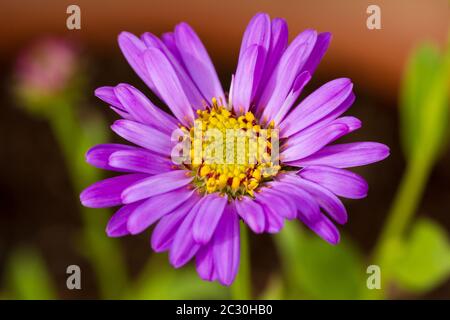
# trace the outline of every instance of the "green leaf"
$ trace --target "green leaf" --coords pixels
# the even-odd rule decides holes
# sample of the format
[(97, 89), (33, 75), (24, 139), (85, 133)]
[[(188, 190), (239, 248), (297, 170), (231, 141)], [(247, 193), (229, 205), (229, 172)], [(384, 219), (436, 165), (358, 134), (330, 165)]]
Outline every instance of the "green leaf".
[(413, 227), (410, 236), (403, 245), (403, 249), (399, 254), (394, 271), (394, 277), (397, 283), (406, 290), (417, 292), (425, 292), (435, 287), (450, 277), (450, 243), (447, 237), (446, 232), (441, 226), (429, 219), (421, 218)]
[(129, 290), (125, 295), (126, 299), (150, 300), (157, 299), (157, 300), (164, 299), (223, 299), (228, 298), (228, 289), (215, 282), (214, 283), (201, 280), (196, 273), (192, 266), (185, 267), (182, 269), (175, 269), (169, 265), (166, 255), (160, 254), (155, 254), (151, 256), (147, 265), (143, 270), (134, 285), (130, 286)]
[(440, 55), (437, 49), (431, 45), (424, 45), (415, 51), (411, 57), (406, 69), (400, 95), (401, 136), (403, 146), (405, 153), (409, 158), (413, 157), (415, 152), (426, 152), (431, 162), (432, 162), (443, 145), (444, 137), (448, 123), (448, 107), (449, 55), (448, 51), (445, 57)]
[(365, 277), (364, 268), (359, 254), (356, 249), (347, 239), (343, 239), (337, 246), (330, 245), (310, 231), (299, 228), (297, 221), (293, 221), (287, 223), (284, 229), (278, 234), (275, 237), (281, 255), (283, 267), (287, 276), (286, 285), (289, 291), (289, 298), (336, 299), (355, 299), (361, 297), (361, 291), (365, 283)]
[(431, 45), (424, 45), (417, 50), (411, 57), (407, 65), (403, 79), (400, 98), (401, 136), (404, 149), (406, 154), (410, 156), (421, 130), (421, 126), (423, 115), (425, 111), (422, 106), (427, 92), (431, 84), (430, 80), (434, 77), (439, 65), (440, 59), (437, 49)]
[(44, 300), (49, 299), (55, 299), (56, 295), (53, 283), (43, 260), (36, 250), (20, 248), (13, 252), (8, 262), (6, 273), (6, 284), (10, 291), (7, 295), (9, 298), (23, 300), (40, 299)]

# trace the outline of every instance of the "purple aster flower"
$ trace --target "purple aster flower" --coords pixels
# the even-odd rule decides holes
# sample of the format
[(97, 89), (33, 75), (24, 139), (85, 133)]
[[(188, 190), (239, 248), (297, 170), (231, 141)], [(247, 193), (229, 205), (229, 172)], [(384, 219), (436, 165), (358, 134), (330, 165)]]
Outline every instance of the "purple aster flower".
[[(250, 22), (243, 37), (236, 71), (232, 78), (229, 94), (225, 94), (208, 53), (194, 30), (186, 23), (178, 24), (173, 32), (165, 33), (159, 38), (148, 32), (139, 37), (123, 31), (119, 36), (119, 46), (132, 68), (158, 97), (167, 104), (172, 114), (160, 110), (142, 93), (128, 84), (98, 88), (95, 93), (123, 118), (112, 125), (113, 131), (136, 146), (109, 144), (94, 146), (87, 154), (87, 162), (99, 168), (124, 173), (118, 176), (98, 182), (83, 191), (80, 198), (84, 206), (96, 208), (121, 206), (108, 223), (107, 234), (114, 237), (140, 233), (155, 223), (150, 245), (157, 252), (168, 251), (171, 264), (177, 269), (195, 257), (197, 270), (202, 279), (230, 285), (238, 272), (240, 247), (239, 220), (243, 221), (255, 233), (275, 233), (281, 230), (285, 219), (299, 219), (320, 237), (332, 244), (339, 243), (339, 232), (335, 225), (347, 223), (347, 212), (339, 197), (358, 199), (367, 196), (368, 185), (362, 177), (345, 169), (380, 161), (389, 155), (388, 146), (374, 142), (361, 142), (329, 145), (335, 140), (361, 127), (361, 122), (352, 116), (341, 116), (355, 100), (351, 79), (341, 78), (328, 82), (297, 104), (298, 98), (326, 51), (331, 38), (330, 34), (307, 30), (301, 33), (288, 45), (288, 29), (285, 21), (279, 18), (271, 20), (267, 14), (257, 14)], [(212, 130), (220, 135), (230, 129), (243, 133), (244, 149), (228, 148), (230, 140), (226, 135), (225, 144), (216, 145), (203, 135), (196, 135), (196, 128)], [(206, 155), (214, 144), (234, 160), (242, 156), (243, 161), (208, 162)], [(180, 153), (176, 146), (181, 144), (189, 146), (189, 157), (176, 158)], [(251, 149), (251, 141), (267, 140), (262, 149)], [(196, 161), (196, 144), (199, 157)]]

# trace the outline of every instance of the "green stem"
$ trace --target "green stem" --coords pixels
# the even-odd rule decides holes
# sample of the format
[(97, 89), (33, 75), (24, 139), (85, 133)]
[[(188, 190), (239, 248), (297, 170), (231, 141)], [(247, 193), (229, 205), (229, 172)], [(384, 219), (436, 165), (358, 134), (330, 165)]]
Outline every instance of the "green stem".
[(432, 163), (427, 152), (417, 152), (408, 164), (392, 206), (389, 212), (387, 220), (374, 251), (374, 262), (381, 267), (382, 273), (382, 290), (377, 290), (376, 297), (381, 298), (386, 296), (389, 285), (392, 278), (392, 267), (395, 257), (394, 253), (397, 246), (401, 245), (401, 242), (419, 204), (429, 176), (432, 167)]
[[(98, 210), (95, 212), (80, 205), (80, 210), (82, 215), (83, 225), (82, 241), (83, 252), (91, 262), (93, 268), (99, 283), (100, 296), (111, 299), (120, 297), (126, 283), (126, 271), (125, 264), (121, 255), (120, 250), (114, 242), (106, 237), (104, 229), (106, 225), (109, 213), (107, 210)], [(97, 170), (84, 163), (84, 146), (90, 144), (90, 137), (84, 132), (70, 100), (61, 98), (52, 107), (52, 112), (48, 113), (48, 118), (56, 138), (63, 153), (73, 187), (77, 194), (85, 187), (94, 182), (101, 179), (100, 175)]]
[(250, 263), (250, 259), (249, 238), (247, 226), (241, 220), (240, 227), (240, 262), (239, 271), (235, 281), (231, 287), (231, 293), (232, 299), (237, 300), (247, 300), (251, 299), (251, 286)]
[[(374, 252), (375, 262), (381, 267), (383, 288), (387, 289), (392, 279), (392, 270), (395, 263), (395, 252), (401, 249), (404, 237), (411, 220), (419, 205), (429, 176), (442, 144), (443, 136), (445, 132), (448, 96), (448, 86), (450, 78), (450, 50), (447, 49), (441, 64), (433, 77), (423, 81), (431, 81), (420, 106), (428, 116), (421, 118), (420, 133), (416, 139), (414, 148), (403, 178), (389, 214), (387, 221)], [(379, 290), (382, 294), (386, 295), (386, 290)]]

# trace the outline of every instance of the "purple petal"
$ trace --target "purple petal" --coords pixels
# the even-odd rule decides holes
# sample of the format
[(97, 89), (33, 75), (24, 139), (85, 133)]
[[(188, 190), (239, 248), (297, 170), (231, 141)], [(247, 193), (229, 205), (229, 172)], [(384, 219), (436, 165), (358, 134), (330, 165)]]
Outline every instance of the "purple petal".
[(175, 37), (173, 32), (167, 32), (161, 35), (161, 39), (171, 53), (184, 68), (185, 68), (184, 63), (182, 60), (181, 54), (176, 46)]
[(281, 155), (283, 162), (289, 162), (304, 158), (323, 148), (324, 146), (348, 133), (350, 128), (343, 124), (331, 124), (323, 128), (307, 134), (298, 136), (294, 138), (291, 137), (287, 142), (287, 146), (281, 153)]
[[(297, 213), (305, 215), (311, 218), (317, 216), (320, 211), (319, 206), (317, 202), (309, 193), (302, 189), (299, 185), (292, 182), (287, 179), (291, 178), (292, 174), (286, 174), (282, 176), (281, 181), (277, 181), (271, 182), (271, 186), (275, 189), (280, 190), (286, 194), (289, 194), (289, 197), (294, 200), (294, 203), (296, 207), (294, 212), (296, 213), (295, 217), (297, 217)], [(275, 209), (275, 206), (271, 207)]]
[(88, 150), (85, 158), (87, 163), (95, 167), (102, 169), (121, 172), (130, 172), (125, 168), (117, 168), (109, 165), (109, 159), (110, 155), (114, 153), (114, 152), (128, 150), (134, 150), (138, 148), (130, 146), (119, 144), (100, 144), (95, 146)]
[(373, 142), (356, 142), (354, 143), (340, 144), (325, 147), (311, 156), (295, 161), (288, 163), (291, 165), (302, 167), (312, 165), (325, 165), (340, 168), (344, 168), (360, 166), (380, 161), (388, 157), (390, 152), (388, 147), (384, 144)]
[(175, 268), (179, 268), (185, 264), (196, 254), (200, 247), (200, 245), (194, 240), (193, 235), (193, 229), (192, 227), (197, 214), (199, 208), (204, 198), (202, 198), (191, 210), (184, 220), (181, 224), (178, 230), (175, 235), (169, 254), (169, 258), (170, 262)]
[(339, 124), (347, 126), (348, 130), (345, 134), (348, 134), (361, 128), (362, 122), (358, 119), (354, 117), (350, 116), (344, 116), (329, 122), (328, 120), (324, 121), (322, 120), (313, 125), (310, 126), (305, 129), (298, 132), (290, 137), (288, 141), (294, 141), (299, 138), (303, 136), (312, 134), (315, 132), (319, 132), (324, 129), (334, 124)]
[(135, 144), (152, 151), (167, 156), (171, 154), (172, 146), (171, 138), (167, 135), (158, 130), (134, 121), (126, 120), (118, 120), (110, 127), (113, 131), (123, 138)]
[(138, 90), (132, 86), (127, 84), (120, 84), (114, 88), (114, 92), (123, 107), (131, 116), (131, 117), (137, 121), (169, 134), (178, 128), (176, 119), (155, 106)]
[(325, 215), (321, 213), (318, 203), (320, 204), (320, 199), (314, 197), (308, 192), (298, 185), (294, 184), (293, 183), (292, 194), (296, 199), (298, 207), (298, 218), (308, 227), (326, 241), (332, 244), (337, 244), (339, 241), (339, 233), (335, 226), (333, 225)]
[(333, 225), (325, 215), (321, 213), (318, 203), (320, 204), (320, 199), (313, 197), (307, 189), (300, 183), (298, 183), (301, 179), (290, 174), (283, 175), (281, 184), (292, 184), (291, 193), (297, 199), (298, 213), (298, 217), (302, 222), (323, 239), (332, 244), (335, 244), (339, 242), (339, 233), (335, 226)]
[(176, 233), (179, 227), (184, 219), (190, 211), (195, 204), (201, 199), (194, 193), (188, 200), (172, 212), (161, 219), (156, 226), (153, 231), (151, 239), (151, 245), (153, 250), (157, 252), (162, 252), (168, 250), (171, 246)]
[(311, 125), (306, 128), (299, 131), (290, 137), (295, 137), (303, 134), (307, 134), (314, 131), (325, 127), (331, 123), (341, 123), (346, 125), (349, 129), (349, 133), (354, 131), (360, 128), (362, 124), (360, 120), (351, 116), (347, 116), (336, 118), (349, 109), (349, 107), (354, 103), (355, 98), (353, 91), (341, 105), (335, 109), (330, 113), (317, 122)]
[(184, 65), (181, 60), (177, 59), (161, 40), (158, 37), (148, 32), (142, 35), (142, 38), (147, 47), (151, 47), (156, 48), (162, 51), (168, 59), (172, 65), (177, 75), (180, 82), (182, 88), (187, 97), (190, 102), (190, 105), (196, 109), (202, 108), (205, 100), (196, 86), (190, 77)]
[(355, 96), (354, 92), (351, 92), (345, 100), (333, 111), (319, 121), (323, 123), (330, 122), (338, 117), (348, 110), (351, 107), (355, 100)]
[(352, 199), (359, 199), (367, 196), (368, 186), (367, 182), (359, 175), (350, 171), (326, 166), (310, 166), (300, 170), (299, 175), (303, 178), (312, 181), (328, 189), (339, 196)]
[(238, 271), (240, 258), (240, 238), (239, 219), (236, 210), (232, 205), (228, 205), (225, 209), (214, 236), (214, 248), (213, 252), (214, 256), (214, 263), (220, 284), (229, 286), (234, 280)]
[(328, 191), (327, 189), (323, 188), (316, 184), (310, 183), (312, 184), (304, 184), (303, 187), (311, 194), (312, 194), (318, 203), (336, 222), (340, 224), (344, 224), (347, 222), (348, 218), (347, 212), (344, 205), (342, 203), (333, 193)]
[(192, 196), (193, 191), (184, 187), (151, 197), (150, 199), (144, 201), (141, 205), (136, 208), (130, 216), (127, 223), (127, 228), (131, 234), (138, 234), (146, 229), (162, 217), (176, 209), (177, 207), (182, 206), (184, 202)]
[[(290, 174), (287, 174), (282, 177), (282, 180), (292, 184), (312, 195), (319, 205), (324, 208), (333, 219), (340, 224), (346, 224), (348, 217), (345, 207), (342, 203), (332, 192), (325, 188), (315, 183)], [(296, 192), (301, 192), (297, 190)]]
[(135, 119), (127, 112), (121, 109), (117, 108), (113, 106), (110, 106), (111, 109), (115, 112), (122, 118), (128, 120), (130, 120), (135, 121)]
[(209, 242), (215, 231), (218, 223), (223, 213), (223, 211), (227, 203), (227, 197), (221, 196), (215, 194), (211, 194), (204, 197), (205, 198), (202, 202), (202, 205), (199, 209), (193, 224), (193, 236), (195, 241), (200, 244), (205, 244)]
[(233, 95), (232, 100), (235, 113), (238, 114), (246, 113), (249, 109), (253, 98), (258, 88), (259, 82), (263, 71), (265, 54), (263, 48), (257, 45), (248, 47), (239, 62), (234, 79), (233, 86)]
[(297, 36), (297, 37), (289, 46), (285, 51), (271, 77), (269, 80), (258, 104), (261, 111), (265, 108), (275, 109), (276, 110), (280, 108), (284, 102), (295, 81), (296, 77), (302, 72), (302, 68), (310, 54), (315, 42), (316, 42), (317, 34), (314, 30), (306, 30)]
[[(256, 96), (260, 97), (273, 73), (286, 49), (288, 41), (288, 28), (287, 24), (284, 19), (279, 18), (275, 18), (271, 23), (271, 27), (270, 46), (267, 55), (266, 59), (263, 73), (258, 90)], [(257, 103), (254, 111), (259, 115), (265, 107)]]
[(265, 207), (269, 207), (273, 209), (277, 214), (285, 218), (290, 219), (294, 219), (297, 214), (297, 209), (295, 204), (289, 197), (288, 195), (289, 194), (277, 189), (278, 185), (272, 183), (273, 188), (262, 188), (260, 192), (255, 194), (256, 201)]
[[(267, 14), (259, 13), (254, 16), (249, 23), (244, 33), (240, 49), (238, 64), (238, 68), (242, 69), (244, 55), (247, 54), (248, 49), (253, 46), (258, 46), (260, 53), (258, 59), (258, 67), (260, 75), (258, 77), (257, 81), (253, 82), (254, 86), (250, 88), (249, 95), (253, 101), (253, 97), (258, 97), (262, 91), (264, 85), (267, 80), (265, 82), (261, 82), (263, 74), (267, 73), (266, 63), (271, 47), (271, 25), (270, 18)], [(234, 110), (238, 110), (238, 105)], [(270, 76), (266, 74), (266, 78)]]
[(122, 118), (130, 120), (135, 120), (128, 112), (124, 110), (124, 106), (121, 103), (117, 98), (114, 91), (114, 87), (110, 86), (105, 86), (103, 87), (97, 88), (95, 91), (95, 95), (100, 99), (109, 104), (111, 109), (122, 117)]
[(320, 208), (317, 201), (315, 200), (313, 196), (306, 191), (298, 187), (294, 187), (292, 190), (293, 197), (295, 197), (298, 209), (298, 217), (302, 217), (308, 221), (312, 221), (320, 219)]
[(300, 216), (299, 219), (312, 230), (323, 239), (333, 245), (339, 244), (340, 239), (340, 235), (338, 230), (334, 224), (324, 215), (320, 213), (320, 218), (315, 220), (308, 220), (305, 216)]
[(271, 25), (270, 18), (267, 14), (263, 13), (259, 13), (254, 16), (250, 21), (244, 33), (243, 38), (241, 44), (239, 56), (239, 63), (243, 58), (246, 51), (251, 47), (255, 45), (260, 46), (266, 55), (269, 51), (271, 42)]
[(349, 132), (352, 132), (362, 127), (362, 123), (358, 118), (351, 116), (345, 116), (336, 119), (331, 123), (338, 124), (343, 124), (347, 126), (349, 130)]
[(225, 101), (225, 99), (221, 85), (213, 64), (206, 50), (201, 41), (193, 29), (186, 23), (179, 23), (175, 29), (175, 37), (176, 45), (187, 69), (194, 82), (195, 82), (205, 98), (209, 101), (214, 97)]
[(172, 166), (173, 166), (172, 162), (167, 158), (162, 157), (145, 150), (141, 150), (137, 149), (125, 150), (120, 150), (116, 152), (110, 153), (108, 162), (110, 167), (114, 170), (118, 170), (138, 172), (148, 173), (153, 175), (168, 171), (173, 170)]
[(125, 205), (120, 208), (110, 219), (108, 223), (106, 228), (106, 232), (109, 237), (119, 237), (124, 236), (130, 234), (127, 228), (127, 223), (128, 219), (131, 214), (142, 202), (136, 202), (136, 203)]
[(196, 269), (201, 279), (208, 281), (213, 281), (216, 279), (216, 275), (214, 267), (213, 244), (208, 244), (201, 247), (198, 251), (196, 255)]
[(192, 178), (189, 174), (189, 172), (184, 170), (174, 170), (174, 171), (163, 173), (157, 175), (151, 176), (139, 182), (134, 184), (130, 187), (126, 188), (121, 194), (123, 203), (130, 203), (154, 196), (174, 190), (185, 186), (191, 182)]
[(122, 204), (121, 194), (123, 190), (148, 177), (148, 174), (127, 174), (99, 181), (86, 188), (80, 195), (81, 202), (84, 206), (92, 208), (100, 208), (116, 206)]
[(177, 119), (184, 125), (188, 125), (193, 122), (194, 116), (193, 110), (174, 69), (169, 61), (160, 49), (153, 48), (148, 48), (144, 54), (144, 61), (151, 78), (160, 93), (161, 97), (171, 110)]
[(288, 28), (287, 24), (285, 20), (280, 18), (275, 18), (271, 23), (271, 41), (268, 55), (266, 60), (265, 67), (264, 75), (263, 79), (268, 80), (273, 71), (279, 62), (281, 57), (286, 49), (288, 41)]
[(345, 78), (341, 78), (329, 82), (324, 85), (305, 98), (291, 113), (287, 115), (285, 119), (280, 123), (281, 137), (288, 137), (311, 125), (325, 117), (341, 105), (352, 93), (352, 89), (353, 85), (349, 79)]
[(118, 38), (119, 47), (130, 65), (138, 75), (147, 85), (153, 92), (159, 96), (158, 91), (150, 77), (142, 57), (143, 53), (146, 49), (146, 45), (136, 36), (128, 32), (122, 32)]
[(283, 228), (284, 224), (284, 219), (275, 211), (275, 207), (263, 205), (265, 215), (266, 219), (265, 226), (266, 226), (265, 231), (269, 233), (277, 233)]
[(110, 86), (104, 86), (96, 89), (94, 94), (97, 97), (108, 104), (115, 107), (120, 109), (123, 110), (123, 107), (120, 101), (118, 100), (114, 91), (114, 87)]
[(243, 197), (244, 199), (235, 201), (236, 209), (239, 215), (250, 228), (256, 233), (262, 233), (265, 228), (265, 218), (263, 208), (257, 202), (252, 199), (247, 197)]
[(285, 100), (279, 109), (269, 108), (265, 108), (262, 115), (262, 119), (265, 119), (266, 122), (270, 122), (272, 119), (276, 124), (281, 123), (285, 116), (291, 108), (294, 103), (298, 98), (306, 84), (310, 81), (311, 75), (307, 70), (297, 76), (292, 87)]
[(331, 39), (331, 33), (326, 32), (324, 33), (320, 33), (317, 38), (317, 40), (308, 60), (305, 64), (304, 69), (305, 70), (309, 71), (310, 74), (313, 74), (327, 50), (329, 46)]

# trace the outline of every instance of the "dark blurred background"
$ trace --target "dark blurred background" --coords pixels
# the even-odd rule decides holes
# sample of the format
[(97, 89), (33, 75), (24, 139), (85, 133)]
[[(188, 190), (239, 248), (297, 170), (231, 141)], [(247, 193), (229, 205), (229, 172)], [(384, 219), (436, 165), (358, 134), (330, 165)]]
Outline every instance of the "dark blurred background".
[[(138, 34), (149, 31), (158, 35), (173, 28), (180, 20), (190, 23), (199, 34), (208, 50), (225, 88), (229, 87), (230, 75), (234, 72), (242, 34), (250, 18), (257, 12), (267, 12), (273, 17), (283, 17), (289, 23), (290, 39), (307, 27), (334, 34), (330, 48), (306, 90), (310, 92), (325, 82), (338, 77), (350, 77), (354, 82), (357, 99), (349, 113), (363, 120), (363, 128), (347, 139), (351, 141), (362, 140), (379, 141), (391, 146), (391, 156), (381, 163), (358, 169), (370, 184), (369, 197), (359, 201), (345, 201), (350, 216), (348, 224), (340, 229), (366, 252), (372, 250), (406, 164), (399, 143), (398, 94), (403, 70), (410, 50), (424, 41), (431, 41), (441, 46), (446, 43), (449, 20), (449, 2), (445, 0), (384, 1), (328, 0), (307, 1), (293, 0), (271, 1), (266, 0), (228, 1), (199, 0), (195, 1), (174, 0), (128, 1), (21, 1), (1, 2), (0, 9), (0, 89), (1, 121), (0, 132), (0, 275), (4, 274), (7, 258), (15, 247), (33, 245), (41, 251), (62, 298), (96, 298), (100, 296), (90, 266), (74, 244), (76, 236), (82, 226), (78, 193), (71, 185), (63, 158), (47, 122), (25, 113), (14, 96), (11, 84), (15, 57), (25, 46), (38, 37), (59, 35), (72, 40), (81, 51), (88, 78), (86, 97), (80, 101), (85, 111), (94, 108), (111, 123), (116, 117), (107, 107), (92, 95), (96, 87), (128, 82), (149, 94), (149, 91), (128, 65), (117, 45), (117, 34), (124, 30)], [(435, 219), (450, 233), (450, 166), (450, 151), (446, 150), (433, 170), (418, 213)], [(271, 236), (263, 235), (251, 237), (253, 286), (255, 292), (261, 292), (267, 284), (271, 274), (280, 268), (279, 258)], [(141, 235), (109, 240), (122, 243), (132, 276), (136, 276), (152, 253), (148, 242), (149, 231)], [(81, 265), (83, 272), (83, 290), (66, 290), (66, 267), (71, 264)], [(81, 30), (66, 30), (66, 9), (69, 4), (77, 4), (81, 9)], [(368, 30), (366, 26), (368, 4), (380, 5), (382, 30)], [(426, 298), (450, 298), (450, 282), (448, 281), (420, 297)], [(4, 276), (0, 281), (0, 289), (5, 282)], [(418, 297), (404, 293), (402, 297)]]

